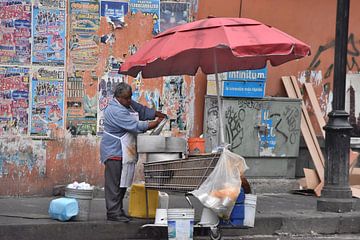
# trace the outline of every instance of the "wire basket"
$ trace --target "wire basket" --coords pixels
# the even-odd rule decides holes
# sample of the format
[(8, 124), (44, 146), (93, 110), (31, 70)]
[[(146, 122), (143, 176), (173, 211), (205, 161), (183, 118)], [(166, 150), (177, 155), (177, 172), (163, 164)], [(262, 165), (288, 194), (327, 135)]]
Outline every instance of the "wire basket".
[(214, 169), (218, 161), (220, 154), (206, 154), (200, 155), (192, 156), (186, 159), (169, 160), (165, 161), (158, 162), (144, 163), (145, 187), (154, 189), (175, 191), (182, 192), (186, 192), (191, 191), (198, 188), (206, 179)]

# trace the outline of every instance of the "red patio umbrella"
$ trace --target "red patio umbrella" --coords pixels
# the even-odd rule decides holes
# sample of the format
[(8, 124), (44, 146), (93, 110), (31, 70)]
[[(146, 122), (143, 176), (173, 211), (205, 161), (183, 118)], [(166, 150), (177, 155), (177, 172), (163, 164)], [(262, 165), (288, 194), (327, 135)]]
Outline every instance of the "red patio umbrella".
[[(120, 68), (120, 73), (135, 77), (140, 71), (143, 78), (148, 78), (173, 75), (195, 75), (199, 67), (206, 74), (215, 74), (217, 80), (217, 73), (228, 71), (251, 69), (257, 69), (265, 67), (268, 60), (273, 67), (282, 64), (291, 60), (298, 59), (310, 54), (310, 47), (304, 43), (289, 35), (273, 27), (266, 25), (255, 20), (244, 18), (209, 18), (185, 24), (172, 28), (156, 36), (147, 42), (133, 55), (127, 58)], [(219, 116), (221, 142), (224, 143), (222, 118)], [(220, 115), (222, 105), (218, 94), (219, 108)], [(219, 94), (218, 80), (217, 83), (217, 89)]]

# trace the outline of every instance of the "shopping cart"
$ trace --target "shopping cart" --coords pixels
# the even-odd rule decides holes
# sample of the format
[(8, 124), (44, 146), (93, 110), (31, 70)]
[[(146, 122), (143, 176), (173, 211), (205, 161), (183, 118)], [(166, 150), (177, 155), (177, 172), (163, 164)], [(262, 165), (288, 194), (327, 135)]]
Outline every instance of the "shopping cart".
[[(146, 199), (146, 208), (148, 211), (147, 189), (154, 189), (166, 192), (176, 192), (185, 193), (185, 197), (192, 209), (193, 207), (190, 198), (191, 194), (189, 192), (196, 189), (204, 182), (214, 169), (220, 157), (219, 153), (210, 154), (192, 155), (185, 159), (170, 160), (154, 162), (144, 163), (144, 167)], [(194, 225), (194, 228), (202, 227), (210, 229), (210, 235), (211, 239), (220, 239), (221, 235), (218, 226), (219, 222), (218, 218), (216, 222), (204, 224), (200, 223)]]

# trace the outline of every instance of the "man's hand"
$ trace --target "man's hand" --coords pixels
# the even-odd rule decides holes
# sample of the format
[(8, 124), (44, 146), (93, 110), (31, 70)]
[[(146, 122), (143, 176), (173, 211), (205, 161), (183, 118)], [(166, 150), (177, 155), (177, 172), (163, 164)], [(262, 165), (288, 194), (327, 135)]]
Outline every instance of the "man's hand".
[(156, 121), (158, 124), (157, 125), (161, 123), (164, 118), (160, 117), (159, 116), (156, 120)]
[(159, 111), (156, 111), (155, 114), (156, 117), (161, 118), (167, 118), (167, 115)]
[(149, 122), (149, 126), (148, 129), (152, 129), (157, 127), (161, 122), (164, 118), (160, 117), (157, 117), (156, 120)]

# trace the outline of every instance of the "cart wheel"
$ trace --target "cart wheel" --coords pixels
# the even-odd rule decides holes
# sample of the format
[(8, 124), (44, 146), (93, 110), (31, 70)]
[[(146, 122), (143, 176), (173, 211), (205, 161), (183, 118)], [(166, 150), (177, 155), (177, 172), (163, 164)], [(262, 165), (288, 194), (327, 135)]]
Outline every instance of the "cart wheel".
[(221, 234), (220, 230), (216, 227), (211, 227), (210, 230), (210, 236), (211, 240), (220, 240), (221, 238)]

